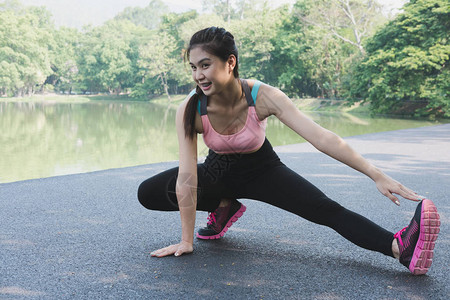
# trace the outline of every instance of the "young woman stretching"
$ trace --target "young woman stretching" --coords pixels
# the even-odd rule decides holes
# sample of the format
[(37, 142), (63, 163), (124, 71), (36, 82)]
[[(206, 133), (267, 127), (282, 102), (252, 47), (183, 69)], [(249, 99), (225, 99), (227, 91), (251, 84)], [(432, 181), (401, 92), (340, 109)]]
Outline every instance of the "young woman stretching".
[[(195, 33), (192, 37), (187, 52), (193, 78), (197, 86), (177, 110), (176, 125), (179, 142), (179, 167), (168, 170), (145, 181), (139, 186), (138, 197), (142, 205), (151, 210), (180, 211), (182, 237), (179, 243), (152, 252), (152, 256), (161, 257), (172, 255), (178, 256), (193, 252), (193, 244), (196, 210), (210, 211), (208, 225), (197, 232), (197, 239), (216, 239), (222, 237), (228, 229), (243, 213), (247, 208), (235, 199), (244, 198), (262, 201), (296, 214), (313, 222), (331, 227), (344, 237), (358, 246), (396, 258), (414, 274), (425, 274), (431, 265), (434, 246), (439, 230), (440, 222), (437, 210), (432, 201), (423, 198), (386, 175), (349, 147), (343, 139), (318, 125), (299, 111), (285, 94), (275, 88), (257, 81), (240, 79), (238, 71), (238, 52), (232, 35), (223, 28), (210, 27)], [(397, 194), (407, 199), (420, 202), (409, 225), (395, 234), (384, 229), (365, 218), (343, 207), (329, 198), (314, 186), (282, 163), (265, 137), (266, 120), (270, 115), (274, 115), (319, 150), (370, 177), (375, 183), (379, 191), (399, 206), (399, 200), (392, 194)], [(197, 164), (197, 133), (203, 134), (204, 142), (210, 149), (204, 163)]]

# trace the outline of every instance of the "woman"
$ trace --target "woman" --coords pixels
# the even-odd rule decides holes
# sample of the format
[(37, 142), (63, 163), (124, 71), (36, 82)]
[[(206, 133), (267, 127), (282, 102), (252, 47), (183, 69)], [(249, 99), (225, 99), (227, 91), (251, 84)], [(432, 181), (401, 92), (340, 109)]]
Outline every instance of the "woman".
[[(180, 243), (154, 251), (151, 255), (158, 257), (173, 255), (177, 256), (193, 252), (193, 244), (196, 210), (210, 211), (208, 225), (197, 232), (197, 239), (214, 239), (222, 237), (230, 226), (242, 215), (246, 208), (235, 199), (242, 198), (259, 200), (289, 211), (318, 224), (329, 226), (356, 245), (399, 259), (413, 274), (425, 274), (431, 265), (432, 254), (440, 223), (436, 208), (430, 200), (423, 198), (386, 175), (349, 147), (344, 140), (315, 123), (299, 111), (285, 94), (275, 88), (257, 81), (239, 79), (238, 66), (238, 55), (233, 36), (223, 28), (210, 27), (195, 33), (191, 39), (187, 52), (193, 78), (197, 86), (179, 107), (176, 116), (176, 125), (179, 142), (179, 167), (168, 170), (143, 182), (139, 188), (138, 199), (147, 209), (169, 211), (180, 210), (182, 237)], [(420, 201), (410, 225), (395, 234), (384, 229), (363, 217), (346, 209), (330, 199), (314, 186), (282, 163), (265, 137), (266, 119), (273, 114), (319, 150), (372, 178), (381, 193), (399, 206), (399, 200), (392, 194), (397, 194), (409, 200)], [(204, 163), (197, 165), (197, 134), (203, 134), (204, 142), (211, 149)]]

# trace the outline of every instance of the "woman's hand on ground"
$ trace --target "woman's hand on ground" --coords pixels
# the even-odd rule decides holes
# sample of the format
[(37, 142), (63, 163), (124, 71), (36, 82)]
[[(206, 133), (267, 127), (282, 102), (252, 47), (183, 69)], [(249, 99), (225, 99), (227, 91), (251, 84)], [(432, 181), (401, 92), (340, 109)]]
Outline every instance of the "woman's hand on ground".
[(415, 201), (419, 201), (424, 199), (424, 197), (420, 196), (416, 193), (395, 180), (386, 175), (385, 175), (376, 181), (376, 185), (379, 191), (397, 205), (401, 205), (398, 199), (394, 194), (400, 195), (402, 197), (409, 200)]
[(188, 242), (183, 241), (178, 244), (171, 245), (167, 247), (151, 252), (151, 256), (158, 257), (163, 257), (171, 255), (179, 256), (183, 254), (192, 253), (193, 251), (193, 244)]

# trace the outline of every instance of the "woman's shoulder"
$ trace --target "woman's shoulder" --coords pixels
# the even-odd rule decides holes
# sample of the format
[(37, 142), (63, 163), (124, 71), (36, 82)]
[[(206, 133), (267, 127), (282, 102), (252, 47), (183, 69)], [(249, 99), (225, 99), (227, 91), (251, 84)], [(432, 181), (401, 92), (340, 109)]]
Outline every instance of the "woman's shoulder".
[(266, 89), (271, 90), (278, 90), (278, 89), (270, 85), (265, 83), (262, 81), (255, 79), (242, 79), (246, 81), (247, 81), (248, 85), (250, 89), (253, 89), (253, 87)]
[(250, 79), (249, 78), (248, 82), (250, 89), (251, 87), (253, 99), (255, 99), (255, 105), (258, 116), (260, 120), (261, 120), (272, 115), (276, 112), (280, 102), (286, 101), (288, 98), (280, 89), (264, 83), (258, 80)]
[(264, 83), (256, 79), (242, 79), (245, 80), (248, 84), (249, 88), (251, 89), (256, 85), (260, 85)]
[(257, 96), (258, 100), (258, 101), (262, 98), (267, 98), (269, 95), (273, 97), (273, 96), (278, 95), (283, 92), (281, 92), (281, 90), (268, 84), (256, 79), (245, 79), (247, 82), (249, 87), (252, 92), (252, 96), (254, 96), (254, 100)]
[(182, 110), (184, 110), (187, 105), (189, 101), (192, 96), (192, 94), (191, 96), (190, 94), (186, 96), (178, 105), (178, 110), (184, 109)]
[(194, 89), (181, 101), (182, 102), (178, 104), (177, 111), (178, 114), (184, 114), (184, 110), (185, 111), (187, 106), (188, 106), (189, 101), (195, 93), (195, 89)]
[(194, 94), (198, 93), (196, 91), (196, 88), (195, 88), (191, 90), (187, 97), (188, 101)]
[(197, 92), (195, 88), (191, 90), (188, 94), (182, 101), (179, 105), (178, 107), (182, 106), (186, 106), (189, 101), (192, 97), (193, 96), (198, 93)]

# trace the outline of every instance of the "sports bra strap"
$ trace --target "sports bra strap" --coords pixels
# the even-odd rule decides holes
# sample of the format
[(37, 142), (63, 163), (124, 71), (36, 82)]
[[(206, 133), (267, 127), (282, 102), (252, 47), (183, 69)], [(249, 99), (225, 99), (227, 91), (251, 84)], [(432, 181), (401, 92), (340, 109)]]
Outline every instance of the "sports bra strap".
[(250, 89), (246, 80), (242, 80), (241, 78), (241, 81), (245, 95), (247, 102), (249, 106), (255, 106), (255, 103), (252, 98)]
[(251, 93), (253, 101), (256, 103), (256, 100), (259, 89), (261, 85), (261, 81), (255, 80)]
[(200, 101), (200, 115), (206, 115), (207, 113), (207, 99), (206, 95), (202, 94), (199, 101)]
[[(259, 88), (259, 81), (255, 82), (254, 90), (256, 91), (255, 95), (252, 95), (253, 91), (250, 91), (250, 89), (246, 80), (240, 79), (245, 95), (248, 105), (249, 106), (255, 106), (255, 102), (254, 97), (256, 100), (256, 94)], [(198, 110), (201, 116), (202, 115), (206, 115), (207, 113), (207, 99), (206, 95), (202, 94), (200, 97), (198, 105)]]

